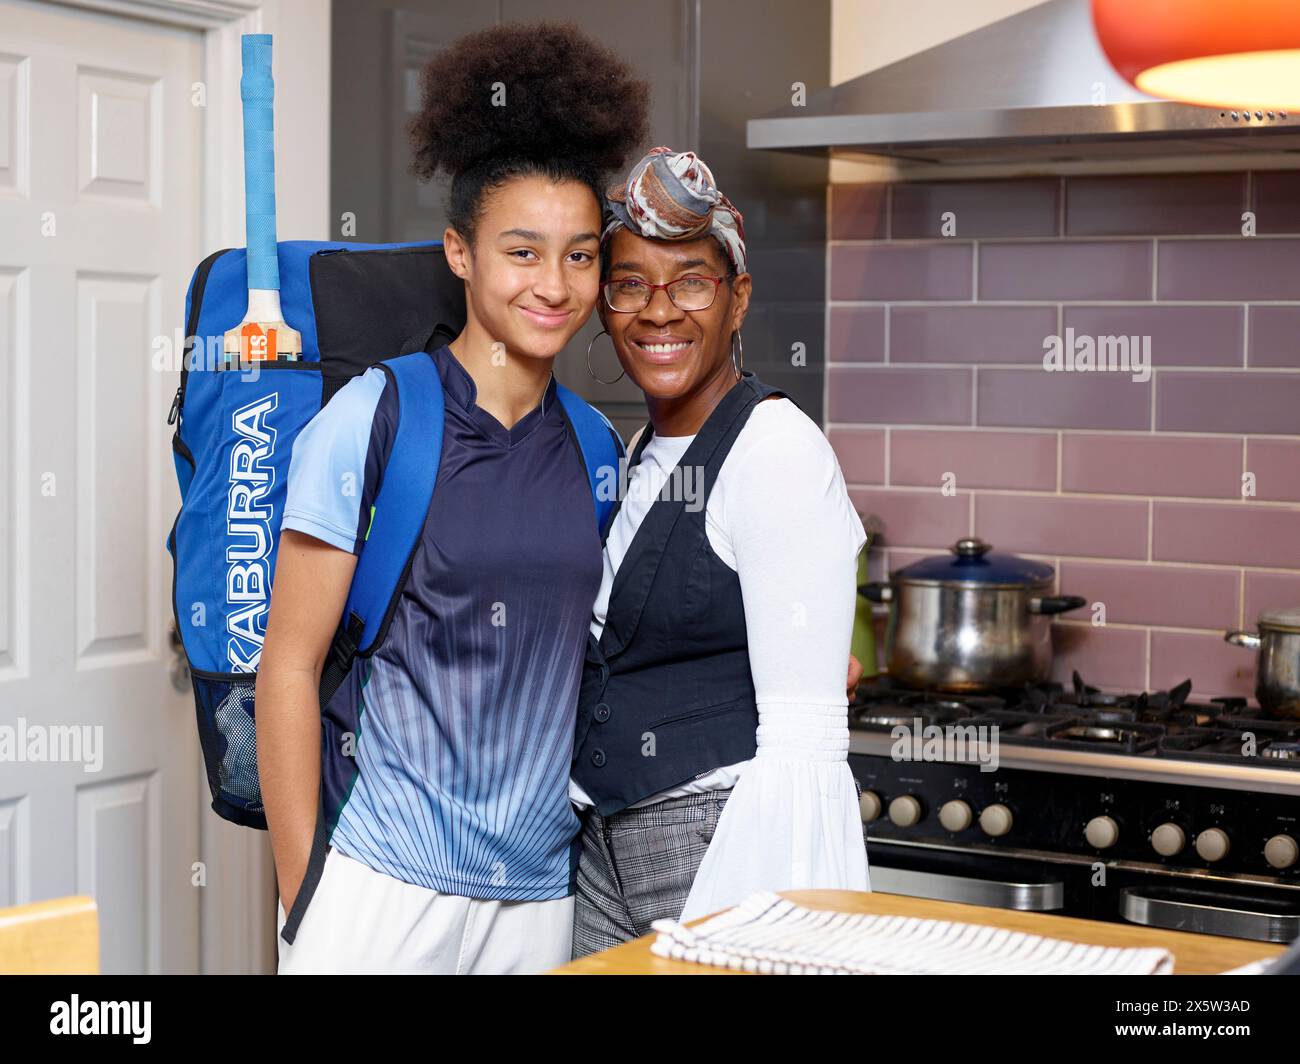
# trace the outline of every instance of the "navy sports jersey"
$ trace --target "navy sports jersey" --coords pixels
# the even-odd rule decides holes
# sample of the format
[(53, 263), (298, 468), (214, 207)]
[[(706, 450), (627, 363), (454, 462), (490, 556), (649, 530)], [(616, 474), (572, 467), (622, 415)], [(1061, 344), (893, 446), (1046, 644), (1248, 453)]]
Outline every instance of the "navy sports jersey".
[[(602, 566), (589, 482), (551, 379), (541, 404), (508, 430), (475, 403), (475, 383), (446, 345), (433, 353), (446, 393), (445, 427), (436, 491), (387, 639), (371, 658), (359, 658), (332, 701), (349, 698), (360, 717), (355, 747), (357, 775), (329, 841), (339, 851), (393, 877), (439, 891), (477, 898), (546, 900), (569, 894), (569, 849), (579, 825), (567, 795), (583, 651)], [(365, 541), (379, 478), (396, 429), (396, 394), (381, 370), (373, 367), (344, 386), (300, 434), (293, 449), (283, 525), (355, 553)]]

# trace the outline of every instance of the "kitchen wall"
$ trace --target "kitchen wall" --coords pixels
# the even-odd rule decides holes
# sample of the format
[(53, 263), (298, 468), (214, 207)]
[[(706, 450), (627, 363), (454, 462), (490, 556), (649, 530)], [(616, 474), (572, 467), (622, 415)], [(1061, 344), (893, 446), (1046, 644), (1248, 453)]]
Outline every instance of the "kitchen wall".
[[(1057, 566), (1061, 593), (1084, 595), (1092, 607), (1054, 625), (1057, 679), (1076, 669), (1091, 683), (1110, 688), (1165, 688), (1190, 675), (1198, 695), (1249, 694), (1255, 655), (1223, 643), (1223, 629), (1251, 625), (1260, 609), (1300, 604), (1300, 172), (1262, 171), (1250, 173), (1088, 175), (833, 185), (829, 196), (827, 429), (859, 508), (882, 524), (884, 548), (871, 559), (875, 576), (971, 535)], [(1078, 336), (1124, 336), (1150, 345), (1152, 372), (1145, 382), (1125, 372), (1048, 372), (1043, 368), (1044, 339), (1070, 329)], [(1242, 236), (1246, 211), (1252, 212), (1258, 235)], [(940, 235), (945, 211), (956, 231)]]
[[(942, 180), (898, 180), (894, 165), (836, 158), (828, 197), (827, 429), (860, 510), (883, 526), (882, 545), (869, 559), (874, 579), (969, 534), (1057, 566), (1060, 592), (1085, 596), (1091, 605), (1054, 624), (1055, 676), (1065, 682), (1076, 667), (1092, 684), (1113, 689), (1162, 688), (1191, 676), (1197, 695), (1250, 694), (1255, 655), (1222, 642), (1224, 629), (1251, 626), (1261, 609), (1300, 604), (1300, 171), (1268, 168), (1251, 173), (1207, 173), (1205, 159), (1186, 159), (1182, 173), (1131, 173), (1134, 164), (1080, 164), (1070, 173), (1017, 171), (993, 180), (946, 167)], [(832, 0), (832, 83), (838, 83), (1033, 6), (1035, 0)], [(1043, 370), (1044, 339), (1070, 328), (1077, 334), (1149, 337), (1154, 372), (1144, 384), (1123, 373), (1050, 373)], [(1246, 210), (1253, 211), (1257, 236), (1242, 236)], [(944, 211), (953, 213), (953, 235), (939, 235)]]

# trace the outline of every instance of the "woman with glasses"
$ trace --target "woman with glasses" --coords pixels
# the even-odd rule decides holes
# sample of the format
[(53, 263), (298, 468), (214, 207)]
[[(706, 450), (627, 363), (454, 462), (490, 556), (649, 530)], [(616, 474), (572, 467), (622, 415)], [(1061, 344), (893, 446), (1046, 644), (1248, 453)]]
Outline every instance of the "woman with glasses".
[(582, 810), (582, 849), (576, 876), (575, 957), (648, 933), (656, 918), (691, 919), (734, 904), (754, 889), (870, 889), (857, 792), (847, 761), (848, 735), (844, 672), (853, 624), (856, 558), (866, 539), (832, 450), (819, 428), (779, 391), (744, 370), (741, 331), (754, 283), (747, 270), (742, 217), (694, 154), (656, 147), (606, 196), (610, 213), (602, 234), (602, 293), (597, 312), (625, 371), (644, 392), (651, 422), (633, 439), (626, 491), (606, 535), (603, 572), (584, 663), (570, 796)]

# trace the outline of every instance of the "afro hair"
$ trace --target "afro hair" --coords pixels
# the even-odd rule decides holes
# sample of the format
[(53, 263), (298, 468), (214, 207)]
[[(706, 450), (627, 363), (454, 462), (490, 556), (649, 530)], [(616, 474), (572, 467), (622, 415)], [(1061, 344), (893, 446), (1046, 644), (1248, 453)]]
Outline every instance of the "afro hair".
[(485, 193), (515, 176), (540, 173), (554, 180), (577, 180), (589, 185), (600, 204), (605, 177), (622, 167), (629, 154), (648, 138), (648, 87), (620, 58), (567, 22), (545, 22), (501, 24), (461, 38), (429, 61), (422, 73), (422, 108), (409, 122), (414, 174), (427, 180), (443, 171), (452, 178), (448, 207), (448, 222), (471, 242)]

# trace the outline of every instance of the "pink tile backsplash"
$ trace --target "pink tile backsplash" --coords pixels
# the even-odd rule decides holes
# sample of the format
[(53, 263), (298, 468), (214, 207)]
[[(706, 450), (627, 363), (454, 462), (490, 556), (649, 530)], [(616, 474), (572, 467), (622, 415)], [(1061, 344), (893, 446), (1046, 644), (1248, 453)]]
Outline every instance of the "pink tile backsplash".
[(1159, 689), (1166, 689), (1191, 676), (1198, 697), (1238, 696), (1247, 698), (1253, 694), (1255, 678), (1255, 655), (1251, 652), (1224, 642), (1221, 633), (1191, 633), (1154, 630), (1152, 634), (1150, 667), (1152, 685)]
[(1160, 241), (1158, 247), (1158, 298), (1164, 300), (1300, 300), (1300, 270), (1295, 269), (1300, 257), (1300, 240), (1281, 238), (1255, 238)]
[[(1253, 626), (1260, 611), (1300, 603), (1300, 170), (1239, 173), (1100, 175), (835, 186), (830, 196), (830, 362), (863, 364), (829, 370), (826, 407), (831, 437), (859, 509), (881, 521), (884, 534), (871, 571), (881, 573), (943, 550), (972, 531), (1001, 548), (1057, 565), (1060, 590), (1107, 604), (1106, 626), (1096, 628), (1082, 609), (1053, 624), (1054, 677), (1067, 682), (1073, 669), (1104, 689), (1164, 688), (1191, 676), (1196, 696), (1251, 694), (1255, 657), (1222, 641), (1225, 629)], [(1122, 372), (1048, 373), (1042, 367), (1044, 339), (1069, 329), (1076, 337), (1133, 336), (1150, 344), (1152, 376), (1143, 383)], [(1258, 237), (1240, 234), (1245, 209), (1255, 211)], [(1255, 497), (1241, 497), (1243, 469), (1255, 475)], [(939, 491), (945, 472), (956, 475), (956, 496)], [(941, 236), (944, 212), (955, 216), (955, 234)]]
[(1178, 304), (1174, 305), (1070, 306), (1064, 307), (1062, 329), (1072, 328), (1076, 335), (1101, 336), (1149, 337), (1151, 364), (1156, 367), (1179, 366), (1216, 366), (1241, 367), (1244, 360), (1244, 312), (1242, 306)]
[(1246, 571), (1244, 575), (1244, 602), (1241, 621), (1246, 629), (1253, 630), (1261, 613), (1270, 610), (1290, 608), (1300, 605), (1300, 572)]
[(1265, 567), (1300, 568), (1300, 508), (1273, 506), (1256, 502), (1212, 504), (1206, 503), (1183, 503), (1157, 500), (1153, 505), (1152, 560), (1184, 561)]
[(1145, 299), (1150, 297), (1152, 284), (1152, 246), (1150, 241), (1133, 240), (1119, 241), (1092, 240), (1075, 242), (1002, 242), (982, 244), (979, 251), (979, 298), (986, 300), (1054, 300)]
[(1104, 493), (1150, 496), (1160, 495), (1234, 499), (1241, 497), (1242, 445), (1239, 439), (1151, 434), (1067, 433), (1062, 436), (1062, 487), (1065, 492)]
[(831, 247), (831, 298), (836, 301), (871, 300), (954, 300), (970, 299), (972, 291), (972, 245), (930, 242), (917, 244), (839, 244)]
[[(1041, 365), (1044, 351), (1044, 338), (1057, 332), (1056, 307), (1037, 305), (1022, 307), (995, 305), (966, 304), (953, 306), (895, 306), (890, 309), (889, 359), (894, 362), (1029, 363)], [(830, 313), (833, 329), (836, 311), (849, 308), (837, 308)]]
[(1161, 378), (1156, 401), (1156, 428), (1160, 430), (1238, 433), (1300, 433), (1300, 375), (1243, 370), (1239, 371), (1172, 373)]
[(829, 348), (833, 356), (832, 361), (847, 362), (882, 362), (885, 356), (886, 318), (888, 313), (885, 307), (863, 307), (839, 306), (831, 309), (829, 320)]
[(1088, 599), (1090, 609), (1097, 603), (1103, 603), (1105, 623), (1226, 629), (1234, 626), (1239, 613), (1240, 574), (1236, 569), (1203, 567), (1159, 566), (1136, 563), (1105, 563), (1063, 559), (1059, 573), (1059, 587), (1062, 594), (1080, 595)]
[(1267, 367), (1300, 368), (1300, 306), (1267, 305), (1249, 308), (1249, 336), (1247, 364), (1252, 367)]
[(863, 239), (871, 240), (883, 239), (887, 236), (888, 218), (887, 210), (888, 196), (888, 185), (883, 184), (832, 185), (829, 233), (832, 240)]
[(884, 429), (840, 428), (831, 430), (826, 434), (837, 456), (845, 481), (850, 484), (885, 484), (886, 433)]
[(1255, 212), (1258, 232), (1263, 234), (1300, 233), (1300, 171), (1287, 170), (1283, 171), (1260, 171), (1253, 174), (1253, 200), (1251, 206)]
[(1246, 472), (1254, 474), (1254, 498), (1267, 501), (1300, 502), (1300, 439), (1262, 439), (1248, 438), (1247, 443)]
[(831, 366), (827, 374), (828, 397), (827, 416), (831, 422), (946, 424), (971, 424), (971, 373), (970, 369), (880, 367), (844, 368)]
[(890, 484), (939, 488), (949, 472), (954, 476), (956, 488), (994, 488), (1054, 491), (1056, 486), (1058, 441), (1056, 433), (997, 432), (896, 429), (891, 434), (890, 463)]
[(1036, 494), (1001, 494), (989, 492), (978, 494), (975, 501), (975, 533), (1001, 550), (1022, 553), (1050, 553), (1091, 557), (1145, 559), (1147, 554), (1148, 526), (1148, 503), (1144, 500), (1118, 500)]
[(1064, 233), (1069, 236), (1138, 235), (1174, 235), (1188, 233), (1240, 234), (1242, 213), (1246, 208), (1246, 173), (1152, 174), (1148, 175), (1082, 176), (1069, 179)]
[(907, 544), (912, 546), (945, 549), (969, 533), (970, 493), (959, 492), (954, 495), (944, 495), (938, 490), (893, 491), (882, 489), (850, 489), (850, 496), (859, 513), (867, 517), (876, 516), (884, 535), (883, 545)]
[(1060, 206), (1060, 180), (1053, 178), (920, 182), (894, 185), (891, 218), (892, 239), (954, 237), (1048, 237), (1056, 235)]
[(1006, 427), (1144, 429), (1150, 427), (1151, 383), (1134, 381), (1131, 376), (1117, 373), (1047, 372), (1041, 366), (1033, 368), (980, 368), (977, 375), (977, 424)]
[(1129, 691), (1142, 690), (1146, 685), (1146, 656), (1147, 632), (1142, 629), (1092, 625), (1088, 623), (1057, 623), (1052, 625), (1053, 660), (1051, 678), (1069, 687), (1072, 672), (1077, 670), (1092, 686)]

